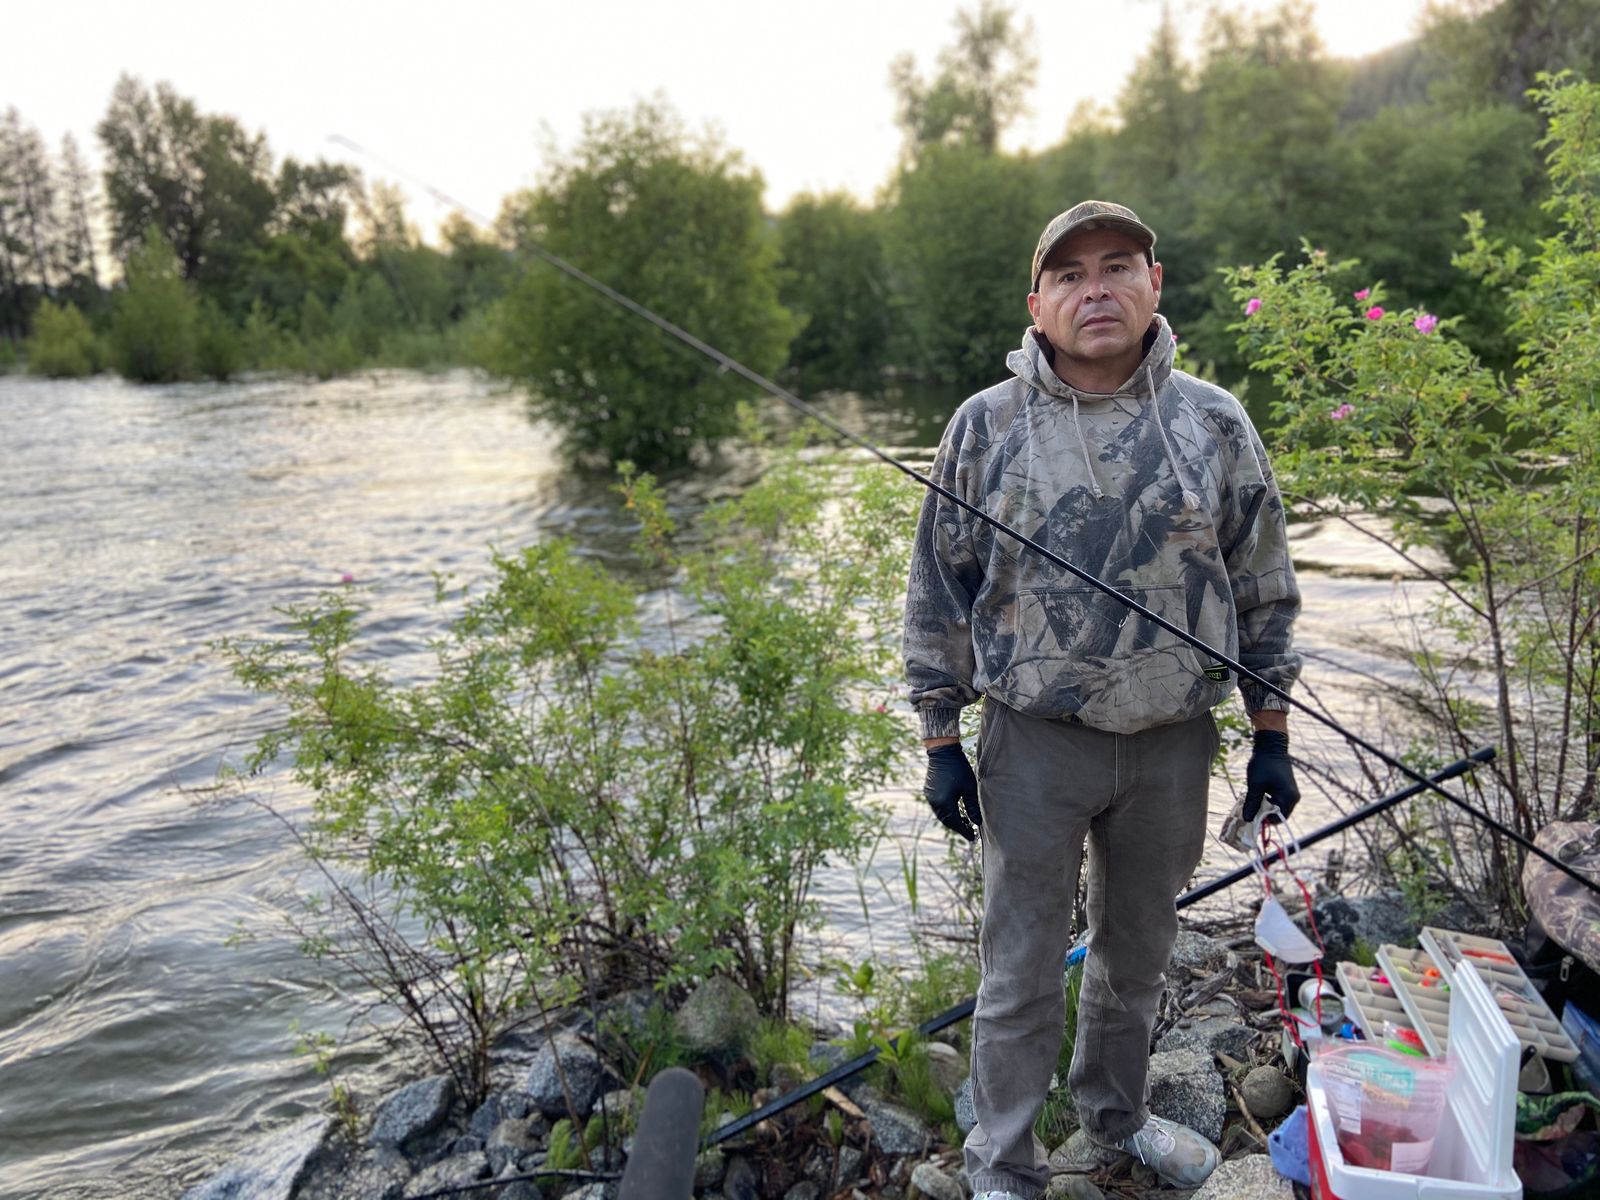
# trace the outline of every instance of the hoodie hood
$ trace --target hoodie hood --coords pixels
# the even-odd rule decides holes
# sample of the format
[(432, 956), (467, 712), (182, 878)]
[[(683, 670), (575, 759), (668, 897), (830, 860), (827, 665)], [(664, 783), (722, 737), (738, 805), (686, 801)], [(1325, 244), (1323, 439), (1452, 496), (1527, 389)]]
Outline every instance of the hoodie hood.
[(1056, 374), (1051, 362), (1055, 352), (1036, 327), (1030, 326), (1024, 334), (1020, 348), (1009, 353), (1006, 366), (1028, 385), (1043, 394), (1065, 400), (1077, 399), (1085, 403), (1116, 397), (1143, 399), (1151, 396), (1164, 386), (1172, 371), (1174, 355), (1174, 337), (1165, 319), (1158, 312), (1145, 336), (1150, 348), (1128, 379), (1114, 392), (1109, 394), (1081, 391), (1062, 381)]

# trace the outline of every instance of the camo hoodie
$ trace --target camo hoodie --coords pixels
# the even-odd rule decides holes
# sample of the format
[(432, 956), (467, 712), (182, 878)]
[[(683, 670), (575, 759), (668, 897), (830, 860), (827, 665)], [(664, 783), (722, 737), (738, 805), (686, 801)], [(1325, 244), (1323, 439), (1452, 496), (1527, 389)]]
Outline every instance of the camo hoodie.
[[(1015, 376), (970, 398), (958, 409), (945, 432), (930, 475), (943, 486), (1287, 691), (1301, 663), (1290, 644), (1299, 597), (1287, 548), (1282, 501), (1261, 443), (1242, 406), (1230, 393), (1172, 368), (1174, 338), (1158, 314), (1147, 337), (1148, 352), (1131, 378), (1111, 396), (1078, 392), (1054, 375), (1048, 343), (1031, 328), (1006, 363)], [(911, 703), (919, 712), (924, 737), (957, 736), (959, 709), (984, 695), (1032, 716), (1074, 719), (1097, 729), (1124, 734), (1194, 717), (1220, 702), (1234, 687), (1234, 672), (930, 491), (920, 514), (908, 585), (904, 646)], [(1247, 710), (1287, 708), (1282, 700), (1247, 680), (1242, 689)]]

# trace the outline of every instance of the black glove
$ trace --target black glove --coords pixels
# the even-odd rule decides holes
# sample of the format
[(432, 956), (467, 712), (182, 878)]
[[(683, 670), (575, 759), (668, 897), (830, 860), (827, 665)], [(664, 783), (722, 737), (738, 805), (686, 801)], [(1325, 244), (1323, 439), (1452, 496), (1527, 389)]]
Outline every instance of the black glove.
[(1246, 795), (1242, 816), (1247, 823), (1254, 820), (1264, 799), (1271, 801), (1286, 819), (1299, 801), (1300, 795), (1294, 776), (1288, 748), (1289, 742), (1287, 733), (1274, 730), (1259, 730), (1254, 733), (1254, 746), (1246, 771)]
[(923, 793), (937, 819), (946, 827), (970, 841), (975, 841), (981, 820), (977, 782), (969, 761), (959, 743), (947, 743), (928, 750), (928, 767)]

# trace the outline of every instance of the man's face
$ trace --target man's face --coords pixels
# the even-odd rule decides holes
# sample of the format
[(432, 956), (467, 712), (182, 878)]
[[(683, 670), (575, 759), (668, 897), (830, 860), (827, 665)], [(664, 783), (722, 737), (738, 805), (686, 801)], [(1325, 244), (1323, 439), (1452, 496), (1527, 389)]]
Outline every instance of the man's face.
[(1126, 381), (1143, 357), (1142, 341), (1159, 303), (1162, 274), (1161, 264), (1147, 265), (1142, 248), (1130, 236), (1108, 228), (1075, 233), (1056, 246), (1042, 270), (1037, 291), (1028, 295), (1028, 306), (1036, 325), (1056, 348), (1055, 372), (1063, 381), (1086, 390), (1109, 393)]

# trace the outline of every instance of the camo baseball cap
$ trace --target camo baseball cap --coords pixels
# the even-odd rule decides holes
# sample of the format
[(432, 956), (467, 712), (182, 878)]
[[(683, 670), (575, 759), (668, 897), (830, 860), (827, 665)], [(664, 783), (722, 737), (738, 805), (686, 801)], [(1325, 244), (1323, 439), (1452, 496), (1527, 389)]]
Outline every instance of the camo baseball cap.
[(1032, 290), (1037, 291), (1042, 268), (1058, 243), (1071, 234), (1086, 230), (1105, 228), (1113, 229), (1128, 235), (1145, 250), (1147, 261), (1152, 260), (1156, 234), (1130, 209), (1120, 204), (1097, 200), (1086, 200), (1059, 214), (1049, 222), (1040, 237), (1032, 265)]

